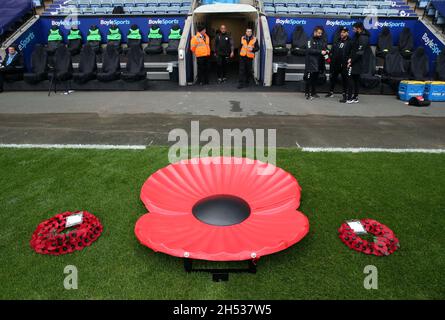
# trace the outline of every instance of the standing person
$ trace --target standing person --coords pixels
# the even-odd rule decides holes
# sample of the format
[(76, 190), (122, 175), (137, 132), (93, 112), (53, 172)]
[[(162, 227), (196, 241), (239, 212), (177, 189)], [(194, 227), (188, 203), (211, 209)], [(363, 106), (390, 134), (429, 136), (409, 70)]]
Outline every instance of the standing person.
[(369, 40), (370, 34), (364, 27), (363, 23), (359, 22), (355, 22), (353, 26), (353, 30), (355, 33), (352, 44), (350, 55), (348, 62), (349, 73), (348, 98), (347, 103), (359, 103), (359, 97), (360, 75), (364, 69), (363, 65), (364, 61), (363, 57), (365, 52), (369, 49)]
[(209, 84), (208, 75), (208, 68), (210, 52), (210, 41), (209, 37), (206, 33), (206, 28), (202, 25), (198, 27), (198, 31), (196, 35), (192, 37), (191, 42), (191, 50), (195, 55), (197, 59), (198, 73), (197, 78), (200, 85)]
[(316, 87), (320, 70), (322, 70), (322, 63), (324, 63), (324, 56), (327, 54), (326, 43), (323, 38), (323, 31), (322, 27), (318, 26), (314, 30), (312, 38), (308, 42), (308, 47), (306, 51), (305, 64), (305, 72), (304, 76), (305, 84), (305, 95), (306, 99), (311, 100), (319, 97), (316, 91)]
[(326, 97), (334, 97), (334, 91), (339, 75), (341, 75), (343, 88), (342, 93), (343, 98), (339, 101), (342, 103), (347, 103), (348, 85), (348, 61), (350, 54), (352, 43), (349, 37), (349, 30), (345, 27), (341, 27), (339, 35), (339, 39), (337, 39), (332, 46), (331, 52), (330, 75), (330, 90)]
[(225, 82), (227, 80), (226, 75), (226, 70), (227, 60), (234, 57), (234, 47), (232, 38), (227, 32), (226, 25), (220, 25), (220, 32), (216, 35), (215, 42), (215, 46), (214, 51), (217, 63), (217, 71), (218, 83)]
[(252, 76), (253, 79), (252, 68), (252, 63), (255, 57), (255, 52), (259, 51), (259, 47), (258, 42), (255, 36), (253, 36), (253, 32), (251, 28), (247, 28), (245, 35), (241, 37), (240, 61), (239, 64), (239, 81), (238, 90), (248, 85), (249, 81)]
[(7, 50), (7, 54), (5, 58), (0, 65), (0, 93), (4, 92), (3, 91), (3, 85), (5, 80), (18, 81), (22, 79), (24, 70), (24, 64), (22, 54), (18, 52), (16, 45), (11, 45)]

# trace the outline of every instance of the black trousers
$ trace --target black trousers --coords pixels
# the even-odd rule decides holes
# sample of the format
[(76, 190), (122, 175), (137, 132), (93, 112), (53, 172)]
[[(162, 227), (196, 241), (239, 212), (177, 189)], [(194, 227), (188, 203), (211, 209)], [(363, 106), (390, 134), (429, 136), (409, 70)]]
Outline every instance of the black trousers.
[(316, 93), (316, 88), (318, 80), (319, 74), (319, 72), (306, 72), (304, 76), (305, 84), (305, 94), (307, 95), (312, 94), (310, 95), (315, 95)]
[(249, 82), (250, 78), (253, 78), (252, 67), (252, 65), (253, 59), (249, 58), (245, 56), (244, 57), (240, 56), (239, 67), (239, 84), (243, 85), (247, 85)]
[(350, 99), (358, 97), (359, 93), (360, 83), (360, 74), (351, 74), (349, 78), (348, 91), (348, 99)]
[(330, 80), (330, 92), (334, 92), (335, 87), (338, 81), (339, 76), (341, 76), (342, 82), (342, 93), (345, 97), (347, 95), (349, 82), (349, 78), (347, 70), (343, 69), (334, 69), (331, 71)]
[(217, 65), (217, 76), (219, 79), (224, 78), (226, 78), (226, 72), (228, 60), (229, 56), (223, 55), (217, 55), (216, 59)]
[(197, 74), (198, 83), (201, 83), (206, 84), (209, 82), (208, 77), (208, 69), (209, 60), (207, 56), (205, 57), (199, 57), (197, 58), (198, 76)]

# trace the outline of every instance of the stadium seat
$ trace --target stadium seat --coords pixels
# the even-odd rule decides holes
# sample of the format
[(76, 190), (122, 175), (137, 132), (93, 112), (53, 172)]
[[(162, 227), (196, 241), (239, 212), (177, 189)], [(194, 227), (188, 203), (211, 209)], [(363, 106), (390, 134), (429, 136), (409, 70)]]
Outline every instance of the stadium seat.
[(107, 46), (114, 46), (120, 54), (121, 52), (122, 54), (122, 35), (120, 30), (117, 25), (111, 25), (108, 31), (107, 40)]
[(283, 56), (287, 55), (288, 51), (288, 50), (286, 46), (287, 38), (287, 34), (284, 28), (281, 24), (276, 24), (273, 28), (272, 30), (271, 37), (273, 49), (273, 53), (274, 55)]
[(24, 79), (27, 83), (34, 84), (38, 83), (47, 79), (48, 77), (48, 56), (46, 51), (43, 45), (37, 44), (35, 47), (31, 56), (31, 73), (24, 73)]
[(142, 49), (138, 46), (132, 46), (129, 50), (127, 57), (128, 58), (126, 67), (126, 71), (122, 73), (122, 79), (126, 81), (137, 81), (146, 79), (146, 73), (144, 69), (144, 57)]
[(178, 49), (180, 41), (180, 39), (174, 39), (177, 38), (172, 35), (176, 32), (182, 33), (181, 32), (180, 27), (178, 24), (174, 24), (171, 29), (169, 37), (169, 41), (167, 46), (166, 51), (167, 54), (176, 55), (178, 54)]
[(48, 78), (51, 79), (55, 77), (54, 81), (62, 81), (60, 82), (71, 80), (73, 76), (73, 70), (71, 54), (70, 53), (66, 46), (61, 46), (56, 49), (54, 56), (54, 63), (52, 66), (52, 70), (48, 73)]
[(438, 57), (436, 61), (435, 70), (435, 80), (444, 81), (445, 81), (445, 50), (442, 50)]
[(76, 27), (72, 27), (70, 33), (71, 35), (73, 32), (77, 32), (78, 34), (77, 36), (81, 38), (71, 39), (69, 37), (71, 36), (68, 36), (68, 43), (67, 46), (72, 56), (74, 56), (80, 53), (82, 46), (82, 40), (79, 29)]
[(411, 57), (410, 68), (410, 78), (414, 80), (416, 80), (423, 81), (428, 80), (429, 68), (429, 63), (428, 56), (426, 55), (424, 47), (418, 47), (413, 53)]
[(145, 49), (145, 53), (150, 55), (153, 54), (159, 54), (163, 52), (162, 44), (163, 36), (162, 32), (159, 27), (160, 26), (154, 25), (152, 25), (149, 32), (147, 45)]
[[(142, 43), (142, 36), (139, 29), (138, 25), (134, 24), (133, 24), (128, 32), (127, 39), (127, 47), (129, 48), (133, 46), (137, 46), (141, 47)], [(133, 32), (133, 37), (132, 35)]]
[(404, 59), (400, 53), (397, 47), (393, 47), (390, 52), (386, 55), (384, 64), (383, 75), (382, 80), (387, 83), (391, 86), (393, 90), (397, 90), (400, 81), (408, 79), (409, 77), (405, 64)]
[(384, 26), (378, 37), (378, 41), (376, 49), (376, 56), (379, 57), (384, 58), (386, 54), (390, 52), (393, 46), (393, 42), (391, 33), (389, 27)]
[[(52, 26), (49, 32), (48, 39), (47, 47), (47, 51), (49, 55), (54, 55), (56, 50), (61, 46), (64, 45), (63, 42), (63, 41), (59, 27), (55, 26)], [(58, 34), (61, 40), (51, 40), (51, 34)]]
[(412, 33), (410, 29), (411, 28), (405, 27), (400, 34), (399, 38), (398, 47), (402, 56), (406, 59), (408, 59), (411, 57), (412, 51), (414, 47), (414, 42)]
[(80, 55), (80, 59), (78, 72), (73, 75), (74, 80), (78, 83), (83, 84), (87, 82), (96, 78), (97, 74), (97, 66), (96, 55), (93, 49), (87, 43), (82, 49)]
[(360, 77), (361, 85), (366, 88), (374, 88), (380, 85), (381, 81), (380, 77), (376, 76), (376, 58), (371, 48), (369, 46), (368, 49), (364, 51), (363, 58), (363, 71)]
[[(101, 52), (101, 41), (99, 40), (89, 40), (87, 36), (87, 43), (89, 44), (96, 54), (100, 54)], [(90, 36), (92, 32), (97, 32), (98, 29), (96, 25), (92, 25), (89, 30), (88, 32), (88, 36)], [(99, 31), (99, 35), (98, 39), (101, 38), (100, 33)]]
[(101, 72), (97, 73), (97, 78), (99, 81), (106, 82), (117, 80), (120, 78), (120, 59), (119, 54), (115, 46), (108, 46), (102, 56), (102, 67)]
[(292, 35), (292, 44), (291, 51), (292, 55), (301, 56), (305, 56), (308, 42), (308, 37), (304, 30), (305, 29), (301, 26), (297, 26), (294, 31)]

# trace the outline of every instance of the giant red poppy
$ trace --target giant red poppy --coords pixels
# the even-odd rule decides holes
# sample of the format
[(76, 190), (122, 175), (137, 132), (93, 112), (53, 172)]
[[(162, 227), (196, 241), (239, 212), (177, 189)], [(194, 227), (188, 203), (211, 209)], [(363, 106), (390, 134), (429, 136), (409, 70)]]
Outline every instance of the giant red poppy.
[(135, 227), (136, 236), (142, 244), (156, 251), (179, 257), (217, 261), (230, 261), (256, 259), (286, 249), (299, 241), (308, 233), (309, 225), (307, 217), (297, 210), (300, 203), (300, 186), (293, 176), (280, 168), (255, 160), (244, 158), (219, 157), (184, 160), (166, 167), (153, 174), (144, 184), (141, 191), (141, 199), (149, 211), (138, 220)]

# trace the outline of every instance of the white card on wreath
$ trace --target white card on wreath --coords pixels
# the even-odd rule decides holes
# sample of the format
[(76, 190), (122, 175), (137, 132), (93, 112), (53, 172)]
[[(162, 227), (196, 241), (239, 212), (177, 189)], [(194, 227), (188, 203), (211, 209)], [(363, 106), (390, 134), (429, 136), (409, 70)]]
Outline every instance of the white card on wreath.
[(348, 221), (347, 223), (352, 230), (357, 234), (365, 234), (367, 233), (360, 221)]
[(66, 218), (66, 226), (64, 227), (68, 228), (81, 224), (83, 220), (83, 213), (78, 213), (80, 214), (75, 214), (70, 216)]

